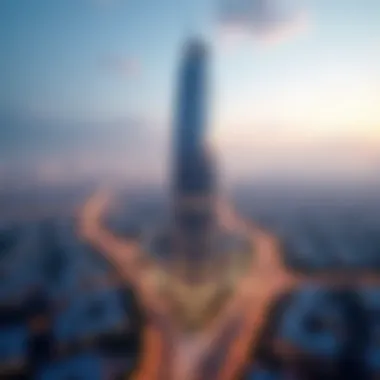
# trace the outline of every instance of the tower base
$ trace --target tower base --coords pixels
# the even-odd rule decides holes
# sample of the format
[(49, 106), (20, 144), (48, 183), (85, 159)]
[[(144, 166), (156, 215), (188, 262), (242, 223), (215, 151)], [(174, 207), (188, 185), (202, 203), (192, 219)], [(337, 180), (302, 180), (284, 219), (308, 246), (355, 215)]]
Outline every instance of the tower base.
[(160, 293), (168, 303), (173, 317), (183, 330), (190, 331), (199, 330), (206, 326), (218, 313), (234, 294), (238, 284), (246, 276), (252, 261), (254, 249), (242, 235), (228, 233), (221, 231), (217, 243), (219, 249), (210, 258), (211, 268), (210, 273), (203, 271), (203, 275), (195, 282), (190, 282), (182, 269), (188, 267), (186, 262), (177, 261), (170, 251), (169, 235), (164, 232), (158, 233), (150, 237), (149, 243), (145, 246), (153, 257), (159, 268), (159, 279), (158, 284)]

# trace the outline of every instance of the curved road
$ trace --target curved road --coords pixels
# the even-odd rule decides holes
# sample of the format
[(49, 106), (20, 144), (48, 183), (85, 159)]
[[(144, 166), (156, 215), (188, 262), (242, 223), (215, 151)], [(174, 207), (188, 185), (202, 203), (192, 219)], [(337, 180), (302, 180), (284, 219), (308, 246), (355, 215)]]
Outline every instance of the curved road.
[(378, 277), (370, 274), (357, 276), (351, 275), (333, 276), (328, 274), (310, 278), (292, 273), (283, 265), (278, 242), (275, 237), (262, 230), (257, 226), (241, 219), (227, 203), (221, 203), (218, 208), (220, 221), (227, 229), (236, 227), (246, 232), (255, 247), (254, 257), (248, 275), (241, 279), (233, 295), (209, 325), (196, 334), (186, 334), (174, 318), (166, 298), (162, 296), (155, 280), (157, 274), (160, 270), (154, 262), (146, 262), (137, 242), (117, 237), (103, 225), (103, 219), (108, 209), (111, 198), (107, 192), (99, 191), (87, 201), (80, 213), (79, 233), (82, 238), (93, 246), (111, 262), (123, 280), (131, 284), (147, 317), (143, 341), (143, 350), (139, 366), (134, 376), (134, 380), (201, 380), (205, 379), (226, 380), (233, 380), (243, 373), (250, 354), (257, 344), (258, 335), (265, 321), (271, 302), (281, 294), (301, 285), (305, 281), (331, 285), (341, 284), (360, 285), (365, 283), (372, 284), (380, 284)]

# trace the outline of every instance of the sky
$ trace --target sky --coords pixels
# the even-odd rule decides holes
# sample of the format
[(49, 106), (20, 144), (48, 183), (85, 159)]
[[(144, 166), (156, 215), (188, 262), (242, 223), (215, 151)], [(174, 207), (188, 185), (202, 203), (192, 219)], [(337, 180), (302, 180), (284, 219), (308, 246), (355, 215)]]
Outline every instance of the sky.
[(232, 181), (271, 177), (309, 177), (321, 180), (349, 178), (364, 181), (380, 176), (380, 26), (380, 2), (375, 0), (76, 0), (0, 0), (0, 175), (4, 181), (20, 178), (61, 181), (86, 177), (125, 178), (141, 181), (160, 180), (165, 177), (169, 154), (168, 145), (175, 103), (176, 81), (183, 43), (192, 35), (202, 36), (210, 47), (210, 118), (211, 142), (218, 153), (223, 173)]

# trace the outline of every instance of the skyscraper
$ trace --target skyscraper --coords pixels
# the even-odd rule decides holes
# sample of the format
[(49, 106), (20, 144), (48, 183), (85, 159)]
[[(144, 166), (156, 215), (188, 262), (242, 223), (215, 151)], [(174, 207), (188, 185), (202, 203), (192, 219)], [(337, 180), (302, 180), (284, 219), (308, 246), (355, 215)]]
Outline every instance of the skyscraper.
[(173, 204), (173, 238), (175, 259), (187, 282), (197, 282), (206, 275), (208, 263), (212, 256), (215, 231), (215, 173), (206, 147), (208, 110), (208, 83), (207, 68), (209, 53), (204, 43), (198, 40), (191, 40), (185, 48), (185, 54), (180, 68), (177, 111), (174, 132)]
[(221, 220), (217, 207), (217, 192), (216, 169), (207, 145), (207, 133), (209, 104), (208, 77), (209, 52), (203, 41), (192, 39), (185, 47), (184, 55), (180, 64), (173, 131), (171, 215), (171, 222), (168, 229), (163, 225), (158, 226), (143, 240), (144, 250), (154, 257), (159, 291), (172, 306), (172, 312), (185, 328), (197, 328), (209, 318), (215, 315), (218, 309), (233, 292), (237, 281), (241, 278), (242, 273), (248, 266), (247, 261), (251, 256), (251, 247), (240, 231), (232, 231), (226, 227), (226, 220)]

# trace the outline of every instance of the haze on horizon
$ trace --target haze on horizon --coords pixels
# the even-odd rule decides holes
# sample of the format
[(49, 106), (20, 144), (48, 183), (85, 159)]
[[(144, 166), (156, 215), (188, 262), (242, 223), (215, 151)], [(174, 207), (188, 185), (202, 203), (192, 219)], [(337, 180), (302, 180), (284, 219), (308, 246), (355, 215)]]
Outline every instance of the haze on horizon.
[(90, 0), (3, 0), (0, 5), (1, 60), (0, 69), (0, 173), (3, 183), (16, 179), (31, 178), (52, 183), (86, 178), (127, 179), (138, 181), (161, 181), (165, 175), (175, 99), (175, 83), (183, 42), (194, 33), (202, 35), (209, 43), (213, 53), (212, 125), (213, 131), (212, 141), (219, 152), (225, 177), (232, 181), (275, 178), (294, 180), (302, 178), (322, 182), (336, 181), (377, 182), (380, 176), (380, 54), (379, 49), (380, 27), (377, 21), (380, 5), (377, 0), (293, 0), (236, 0), (233, 4), (215, 0), (116, 0), (112, 1)]

